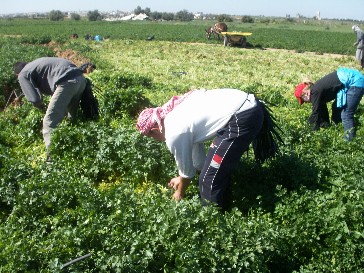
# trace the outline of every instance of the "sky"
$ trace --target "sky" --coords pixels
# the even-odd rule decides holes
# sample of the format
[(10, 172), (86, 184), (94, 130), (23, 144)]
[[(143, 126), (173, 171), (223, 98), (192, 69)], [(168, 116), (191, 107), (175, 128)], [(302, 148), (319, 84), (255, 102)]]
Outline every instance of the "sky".
[(48, 12), (52, 10), (71, 11), (87, 11), (98, 10), (99, 12), (116, 11), (116, 10), (128, 12), (132, 11), (139, 6), (143, 9), (149, 7), (151, 11), (168, 12), (177, 12), (182, 10), (186, 10), (193, 13), (199, 12), (217, 14), (241, 15), (260, 16), (270, 16), (285, 17), (287, 14), (294, 18), (298, 14), (308, 17), (316, 16), (320, 12), (321, 18), (336, 19), (347, 19), (364, 20), (363, 4), (364, 0), (306, 0), (302, 1), (298, 0), (56, 0), (15, 0), (17, 1), (2, 0), (0, 7), (0, 14), (8, 14), (30, 12)]

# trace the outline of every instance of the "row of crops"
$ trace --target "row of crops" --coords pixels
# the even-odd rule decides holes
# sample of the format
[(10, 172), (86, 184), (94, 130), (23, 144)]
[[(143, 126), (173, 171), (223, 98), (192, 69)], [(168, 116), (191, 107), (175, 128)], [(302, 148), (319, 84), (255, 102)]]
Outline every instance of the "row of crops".
[[(216, 22), (200, 20), (185, 23), (177, 22), (141, 22), (135, 21), (107, 22), (69, 21), (55, 22), (43, 19), (37, 20), (30, 20), (18, 19), (8, 20), (2, 19), (0, 22), (0, 35), (21, 35), (24, 42), (30, 41), (36, 43), (46, 42), (51, 40), (62, 42), (66, 41), (72, 34), (77, 33), (82, 40), (86, 34), (93, 35), (98, 35), (118, 40), (123, 39), (144, 40), (151, 36), (158, 41), (189, 42), (207, 42), (205, 36), (205, 30)], [(228, 27), (228, 31), (233, 31), (252, 32), (254, 34), (247, 40), (254, 46), (259, 47), (269, 47), (296, 50), (300, 52), (308, 51), (322, 53), (355, 54), (355, 49), (352, 45), (356, 38), (351, 29), (353, 22), (317, 21), (293, 23), (274, 23), (270, 25), (259, 23), (252, 24), (239, 22), (235, 22), (227, 23)], [(209, 43), (218, 43), (215, 41), (209, 41)]]
[[(101, 118), (96, 121), (85, 121), (82, 116), (73, 124), (65, 120), (54, 133), (51, 151), (54, 156), (54, 164), (45, 164), (45, 152), (41, 133), (42, 113), (26, 102), (20, 107), (9, 106), (0, 115), (0, 272), (308, 272), (360, 272), (364, 266), (364, 199), (364, 182), (362, 168), (364, 129), (364, 108), (360, 104), (355, 120), (358, 127), (356, 139), (348, 144), (342, 138), (342, 126), (338, 125), (313, 133), (306, 122), (311, 109), (306, 105), (299, 107), (292, 94), (295, 84), (307, 75), (315, 80), (341, 66), (358, 67), (352, 56), (332, 57), (320, 53), (329, 52), (333, 44), (327, 40), (331, 34), (338, 39), (352, 39), (352, 33), (338, 31), (255, 26), (250, 42), (255, 46), (249, 49), (224, 47), (216, 42), (204, 40), (204, 32), (196, 32), (199, 38), (188, 40), (192, 32), (185, 26), (201, 29), (201, 24), (182, 24), (130, 23), (129, 29), (135, 27), (129, 37), (123, 24), (96, 23), (79, 28), (73, 23), (34, 22), (25, 35), (18, 27), (22, 22), (6, 21), (8, 35), (22, 35), (1, 38), (0, 85), (11, 90), (18, 88), (11, 71), (12, 63), (20, 59), (28, 61), (41, 56), (53, 56), (55, 47), (67, 51), (71, 50), (96, 64), (97, 69), (90, 74), (100, 105)], [(262, 165), (255, 164), (251, 151), (243, 156), (237, 170), (233, 173), (230, 211), (224, 214), (214, 207), (202, 207), (199, 202), (197, 180), (189, 189), (185, 199), (177, 203), (171, 199), (171, 192), (166, 186), (170, 178), (176, 175), (174, 161), (164, 144), (142, 137), (135, 128), (136, 116), (143, 107), (162, 103), (175, 94), (181, 94), (192, 88), (216, 88), (220, 87), (238, 88), (255, 94), (269, 103), (283, 132), (284, 143), (279, 157)], [(317, 42), (306, 46), (323, 46), (316, 54), (281, 51), (261, 50), (274, 40), (278, 41), (279, 33), (286, 33), (285, 49), (305, 35), (317, 34)], [(65, 40), (69, 32), (105, 33), (110, 26), (115, 27), (108, 41)], [(31, 40), (43, 39), (46, 32), (52, 41), (47, 47)], [(269, 36), (255, 40), (259, 32), (276, 33), (276, 39)], [(161, 30), (154, 41), (146, 41), (144, 37), (157, 33), (156, 28)], [(85, 259), (64, 267), (67, 262), (85, 255)], [(341, 46), (337, 42), (331, 52), (340, 53)], [(173, 35), (181, 35), (180, 42), (172, 39)], [(236, 27), (248, 28), (236, 22)], [(37, 32), (40, 25), (44, 32)]]
[[(7, 90), (15, 85), (14, 78), (9, 80), (12, 64), (16, 61), (22, 59), (28, 61), (34, 59), (33, 52), (41, 56), (52, 55), (49, 49), (39, 45), (44, 45), (54, 42), (58, 44), (67, 44), (71, 34), (77, 33), (82, 41), (85, 35), (108, 37), (113, 40), (145, 40), (152, 36), (155, 41), (188, 42), (201, 42), (211, 44), (222, 44), (222, 41), (206, 40), (205, 30), (215, 22), (208, 21), (195, 21), (188, 23), (144, 22), (103, 22), (69, 21), (55, 22), (44, 19), (37, 20), (33, 19), (0, 19), (0, 25), (0, 43), (2, 50), (2, 57), (0, 61), (0, 84)], [(255, 48), (276, 48), (292, 50), (299, 52), (313, 52), (317, 54), (330, 53), (353, 56), (356, 48), (352, 46), (355, 36), (351, 31), (351, 22), (334, 23), (330, 21), (320, 23), (314, 22), (296, 25), (292, 23), (267, 25), (263, 24), (250, 24), (235, 22), (229, 23), (229, 31), (235, 31), (254, 32), (248, 39), (249, 46)], [(84, 52), (89, 50), (88, 46), (83, 44), (81, 49), (76, 42), (76, 50)], [(15, 49), (8, 47), (13, 44), (19, 44)], [(0, 98), (0, 108), (3, 103), (4, 98)], [(10, 83), (11, 87), (7, 87)]]

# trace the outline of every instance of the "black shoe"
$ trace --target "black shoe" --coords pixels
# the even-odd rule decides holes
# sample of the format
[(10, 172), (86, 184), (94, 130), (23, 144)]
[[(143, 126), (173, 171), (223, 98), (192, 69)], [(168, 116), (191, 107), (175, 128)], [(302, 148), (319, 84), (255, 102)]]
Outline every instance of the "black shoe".
[(46, 163), (49, 164), (53, 163), (52, 158), (48, 155), (47, 154)]

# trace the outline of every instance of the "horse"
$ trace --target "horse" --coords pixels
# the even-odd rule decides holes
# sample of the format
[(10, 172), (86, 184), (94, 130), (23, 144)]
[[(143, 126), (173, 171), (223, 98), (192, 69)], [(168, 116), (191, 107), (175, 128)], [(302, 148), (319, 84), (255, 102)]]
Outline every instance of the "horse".
[(215, 23), (214, 26), (210, 27), (209, 29), (205, 29), (206, 33), (207, 40), (211, 38), (211, 34), (213, 34), (215, 38), (217, 37), (218, 40), (220, 40), (220, 33), (222, 32), (226, 32), (228, 27), (227, 26), (226, 24), (222, 22), (217, 22), (219, 23)]

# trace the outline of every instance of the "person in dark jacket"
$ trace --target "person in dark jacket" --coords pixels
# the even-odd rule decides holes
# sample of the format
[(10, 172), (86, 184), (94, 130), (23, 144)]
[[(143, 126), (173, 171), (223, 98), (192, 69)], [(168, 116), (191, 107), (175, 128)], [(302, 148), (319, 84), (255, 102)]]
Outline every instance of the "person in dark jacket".
[[(54, 57), (42, 57), (29, 63), (23, 62), (18, 62), (14, 64), (14, 73), (17, 75), (20, 86), (27, 100), (36, 107), (46, 111), (45, 115), (43, 119), (43, 127), (42, 131), (45, 144), (48, 153), (49, 148), (51, 141), (51, 132), (64, 118), (68, 114), (69, 118), (74, 118), (77, 112), (81, 96), (85, 88), (86, 82), (82, 71), (73, 63), (65, 59)], [(51, 98), (48, 107), (45, 106), (42, 99), (43, 95), (49, 95)], [(51, 159), (47, 156), (47, 160)]]
[(328, 109), (326, 103), (333, 101), (332, 106), (332, 110), (331, 121), (336, 124), (342, 121), (344, 128), (344, 139), (348, 141), (352, 140), (355, 136), (354, 114), (359, 104), (364, 92), (364, 77), (360, 72), (360, 71), (348, 68), (340, 68), (326, 75), (314, 83), (310, 81), (303, 82), (297, 85), (294, 93), (300, 105), (304, 103), (312, 103), (312, 113), (308, 120), (314, 130), (318, 130), (321, 128), (326, 128), (330, 126), (330, 119)]

